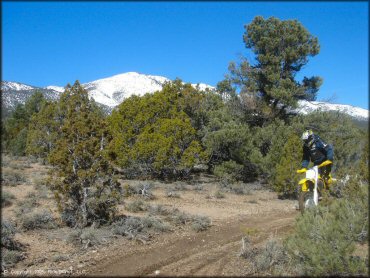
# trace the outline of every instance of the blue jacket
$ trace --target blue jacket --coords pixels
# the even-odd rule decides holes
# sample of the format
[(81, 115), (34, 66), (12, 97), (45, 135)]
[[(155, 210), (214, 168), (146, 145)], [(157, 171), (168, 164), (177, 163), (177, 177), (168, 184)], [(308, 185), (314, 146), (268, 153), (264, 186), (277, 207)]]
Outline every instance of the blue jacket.
[(314, 140), (310, 141), (309, 145), (305, 144), (304, 143), (303, 149), (302, 168), (307, 168), (309, 164), (310, 160), (311, 161), (313, 162), (315, 166), (320, 164), (326, 160), (330, 160), (333, 161), (333, 148), (331, 145), (324, 143), (318, 135), (312, 135)]

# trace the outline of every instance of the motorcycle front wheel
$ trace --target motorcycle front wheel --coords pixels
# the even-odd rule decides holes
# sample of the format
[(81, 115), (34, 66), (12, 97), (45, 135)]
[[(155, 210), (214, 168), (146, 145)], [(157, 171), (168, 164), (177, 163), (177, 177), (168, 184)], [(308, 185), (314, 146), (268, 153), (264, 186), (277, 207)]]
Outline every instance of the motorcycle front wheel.
[(299, 209), (301, 212), (303, 214), (305, 210), (311, 208), (315, 206), (313, 190), (313, 184), (309, 184), (308, 189), (309, 187), (309, 191), (304, 191), (300, 190), (299, 192), (298, 201), (299, 205)]

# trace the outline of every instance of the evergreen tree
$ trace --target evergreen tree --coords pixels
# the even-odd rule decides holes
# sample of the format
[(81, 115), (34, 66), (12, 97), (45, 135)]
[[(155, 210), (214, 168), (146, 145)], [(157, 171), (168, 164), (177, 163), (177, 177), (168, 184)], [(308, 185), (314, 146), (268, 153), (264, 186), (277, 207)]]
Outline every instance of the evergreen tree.
[(299, 166), (302, 156), (302, 144), (300, 139), (296, 134), (292, 134), (285, 144), (281, 152), (279, 164), (276, 167), (276, 172), (274, 177), (272, 177), (273, 181), (273, 187), (276, 191), (285, 195), (290, 195), (294, 193), (297, 187), (298, 182), (299, 178), (295, 171), (299, 168)]
[(49, 160), (54, 167), (50, 182), (51, 187), (54, 191), (59, 207), (62, 212), (62, 218), (68, 225), (83, 227), (90, 224), (95, 221), (105, 223), (111, 220), (115, 213), (117, 203), (119, 199), (119, 189), (118, 184), (113, 175), (113, 171), (105, 155), (105, 147), (109, 140), (106, 123), (94, 102), (89, 100), (87, 90), (86, 92), (77, 80), (72, 87), (68, 86), (62, 95), (58, 107), (59, 110), (64, 110), (63, 123), (58, 134), (58, 139), (49, 156)]
[(59, 132), (61, 127), (61, 123), (57, 121), (57, 103), (51, 102), (45, 102), (40, 111), (32, 116), (29, 125), (29, 130), (27, 138), (27, 144), (26, 153), (35, 156), (35, 157), (46, 158), (54, 147), (59, 136)]
[(2, 136), (3, 146), (6, 151), (10, 151), (10, 154), (24, 156), (25, 152), (27, 140), (27, 135), (29, 130), (28, 126), (31, 118), (34, 114), (38, 113), (46, 100), (41, 92), (37, 91), (24, 103), (26, 104), (18, 104), (8, 118), (3, 122), (2, 131)]
[[(112, 138), (109, 147), (111, 157), (117, 165), (123, 168), (128, 176), (158, 176), (163, 178), (170, 177), (176, 177), (180, 175), (187, 175), (193, 166), (203, 160), (205, 155), (200, 143), (197, 139), (196, 129), (192, 126), (192, 122), (201, 126), (203, 117), (196, 108), (196, 101), (192, 101), (191, 94), (194, 90), (190, 84), (184, 84), (179, 80), (164, 85), (162, 91), (140, 97), (132, 96), (119, 105), (109, 118), (109, 125)], [(192, 115), (191, 119), (184, 111)], [(196, 93), (193, 97), (201, 97)]]
[(296, 20), (291, 20), (281, 21), (277, 18), (271, 17), (265, 20), (262, 16), (257, 16), (250, 24), (245, 26), (246, 30), (244, 34), (243, 39), (247, 48), (251, 49), (256, 56), (256, 61), (253, 65), (243, 57), (240, 64), (231, 63), (229, 67), (230, 74), (227, 78), (239, 89), (241, 96), (241, 101), (251, 124), (262, 126), (265, 122), (278, 117), (285, 119), (288, 113), (286, 109), (297, 105), (297, 100), (302, 99), (314, 100), (317, 92), (322, 82), (322, 78), (314, 76), (309, 78), (305, 77), (301, 83), (295, 80), (296, 75), (308, 61), (308, 56), (313, 56), (319, 54), (319, 44), (317, 38), (313, 36)]

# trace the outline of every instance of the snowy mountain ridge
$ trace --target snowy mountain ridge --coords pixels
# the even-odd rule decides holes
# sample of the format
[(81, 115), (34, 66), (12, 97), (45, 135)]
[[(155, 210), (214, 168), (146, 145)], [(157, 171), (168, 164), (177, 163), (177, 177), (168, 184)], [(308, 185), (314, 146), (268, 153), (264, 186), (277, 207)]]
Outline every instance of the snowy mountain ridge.
[[(141, 96), (147, 93), (153, 93), (162, 89), (163, 83), (171, 79), (160, 76), (140, 74), (136, 72), (127, 72), (109, 77), (82, 84), (82, 85), (89, 93), (90, 97), (94, 99), (97, 103), (107, 106), (110, 111), (125, 99), (133, 95)], [(2, 105), (6, 109), (13, 109), (17, 103), (24, 103), (29, 96), (35, 91), (38, 90), (42, 92), (46, 98), (54, 100), (59, 98), (59, 95), (64, 92), (64, 88), (59, 86), (49, 86), (42, 88), (28, 85), (17, 82), (1, 81), (2, 101)], [(299, 108), (294, 111), (303, 114), (307, 114), (317, 110), (326, 111), (340, 111), (360, 120), (369, 120), (369, 110), (349, 105), (335, 104), (317, 101), (299, 101)], [(199, 89), (204, 90), (207, 88), (211, 90), (215, 89), (214, 87), (203, 83), (198, 84), (191, 84), (195, 87), (199, 85)]]

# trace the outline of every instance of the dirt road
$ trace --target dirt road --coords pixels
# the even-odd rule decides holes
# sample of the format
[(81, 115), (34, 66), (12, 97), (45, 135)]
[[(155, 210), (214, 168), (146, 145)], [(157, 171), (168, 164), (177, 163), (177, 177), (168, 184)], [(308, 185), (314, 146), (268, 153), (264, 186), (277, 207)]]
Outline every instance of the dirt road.
[(297, 212), (293, 210), (289, 212), (277, 211), (254, 215), (246, 215), (227, 220), (216, 222), (209, 230), (198, 233), (191, 233), (187, 232), (180, 234), (172, 234), (160, 237), (155, 243), (148, 245), (139, 245), (130, 250), (118, 251), (101, 263), (87, 270), (86, 275), (117, 276), (144, 276), (148, 275), (173, 276), (188, 276), (203, 275), (218, 276), (222, 275), (229, 276), (240, 276), (245, 275), (245, 260), (238, 255), (241, 249), (241, 238), (247, 234), (251, 234), (252, 244), (257, 245), (263, 243), (271, 236), (279, 238), (285, 234), (292, 228)]

